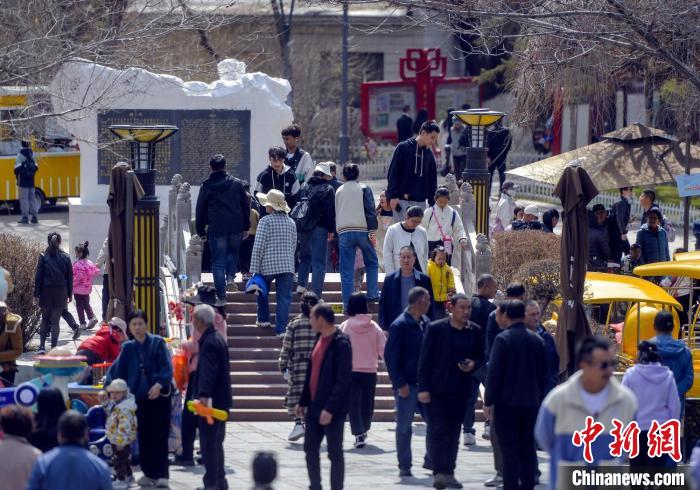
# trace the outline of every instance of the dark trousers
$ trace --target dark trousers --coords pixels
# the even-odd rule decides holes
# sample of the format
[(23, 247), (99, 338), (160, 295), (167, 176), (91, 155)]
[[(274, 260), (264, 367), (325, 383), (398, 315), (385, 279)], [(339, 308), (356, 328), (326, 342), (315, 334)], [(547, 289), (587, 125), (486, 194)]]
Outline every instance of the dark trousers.
[(475, 406), (479, 396), (479, 391), (480, 381), (474, 378), (471, 392), (467, 402), (467, 404), (463, 421), (463, 432), (464, 434), (468, 433), (475, 434), (474, 424), (475, 422)]
[(131, 445), (129, 444), (120, 449), (114, 448), (114, 452), (112, 460), (115, 473), (116, 479), (122, 481), (134, 475), (130, 464), (131, 452)]
[(109, 278), (108, 274), (103, 274), (103, 278), (102, 299), (101, 297), (102, 303), (102, 317), (104, 321), (110, 320), (106, 318), (110, 298), (109, 285)]
[(466, 166), (466, 155), (464, 156), (452, 156), (453, 166), (454, 177), (458, 180), (462, 179), (462, 173)]
[(521, 407), (497, 405), (495, 409), (497, 413), (497, 422), (495, 427), (501, 446), (503, 458), (503, 476), (504, 482), (503, 486), (504, 490), (517, 489), (530, 490), (534, 488), (535, 482), (536, 460), (537, 456), (535, 448), (534, 429), (538, 411), (538, 407)]
[(433, 465), (433, 474), (445, 474), (450, 475), (454, 474), (459, 443), (460, 431), (467, 403), (468, 396), (431, 396), (430, 403), (426, 405), (427, 410), (428, 428), (430, 435), (429, 450)]
[(490, 433), (491, 439), (490, 439), (493, 451), (494, 457), (494, 466), (495, 470), (499, 475), (503, 476), (503, 456), (501, 444), (498, 435), (496, 428), (497, 423), (496, 410), (492, 407), (490, 423)]
[[(182, 450), (181, 459), (190, 461), (193, 460), (194, 454), (194, 444), (199, 417), (187, 409), (184, 409), (182, 413), (181, 433), (182, 441)], [(185, 403), (193, 399), (194, 380), (196, 375), (196, 371), (193, 371), (189, 376), (190, 381), (187, 386), (185, 397)]]
[(86, 323), (86, 314), (87, 316), (87, 320), (90, 320), (95, 317), (94, 313), (90, 305), (90, 296), (88, 295), (74, 294), (76, 308), (80, 324), (82, 325)]
[(499, 195), (502, 188), (503, 184), (505, 180), (505, 174), (506, 168), (505, 163), (502, 165), (497, 166), (499, 167), (493, 166), (489, 166), (488, 169), (490, 174), (489, 183), (489, 195), (491, 195), (492, 184), (493, 180), (494, 172), (497, 171), (499, 179)]
[(60, 331), (60, 324), (59, 324), (62, 313), (64, 309), (61, 307), (48, 307), (46, 308), (41, 308), (42, 320), (40, 328), (40, 349), (45, 349), (45, 345), (46, 337), (50, 334), (50, 345), (53, 349), (57, 344)]
[(143, 399), (137, 400), (138, 446), (139, 444), (140, 466), (145, 476), (152, 479), (169, 478), (168, 457), (168, 443), (170, 427), (170, 421), (171, 401), (170, 396), (165, 397), (159, 396), (156, 400)]
[(639, 453), (637, 457), (630, 459), (630, 468), (650, 468), (654, 467), (659, 468), (674, 468), (678, 465), (667, 453), (660, 457), (648, 457), (648, 431), (641, 431), (639, 435)]
[(203, 482), (206, 489), (215, 489), (224, 490), (228, 489), (228, 485), (226, 481), (224, 465), (224, 454), (223, 445), (225, 437), (225, 422), (216, 421), (210, 426), (205, 419), (200, 417), (199, 423), (200, 439), (200, 443), (205, 471)]
[(75, 319), (68, 309), (69, 308), (64, 308), (61, 314), (61, 318), (67, 323), (72, 330), (76, 330), (79, 326)]
[(15, 379), (17, 370), (7, 370), (9, 371), (4, 371), (0, 372), (0, 380), (5, 386), (6, 387), (10, 387), (14, 386)]
[(241, 247), (239, 253), (239, 258), (238, 267), (239, 271), (243, 274), (250, 272), (250, 266), (252, 255), (252, 251), (255, 239), (255, 235), (251, 235), (241, 242)]
[(319, 415), (307, 414), (305, 422), (305, 433), (304, 448), (308, 473), (310, 482), (310, 490), (321, 490), (320, 446), (325, 435), (326, 440), (328, 457), (331, 462), (330, 480), (331, 484), (331, 490), (339, 490), (343, 488), (344, 476), (343, 434), (344, 430), (345, 414), (334, 414), (330, 424), (326, 426), (319, 425)]
[(440, 320), (446, 317), (447, 316), (446, 307), (446, 302), (439, 301), (435, 301), (434, 304), (434, 309), (433, 311), (434, 315), (434, 319), (435, 321)]
[(377, 377), (377, 373), (352, 372), (352, 379), (350, 391), (350, 399), (349, 416), (352, 433), (354, 436), (366, 434), (370, 429), (374, 410), (374, 402)]

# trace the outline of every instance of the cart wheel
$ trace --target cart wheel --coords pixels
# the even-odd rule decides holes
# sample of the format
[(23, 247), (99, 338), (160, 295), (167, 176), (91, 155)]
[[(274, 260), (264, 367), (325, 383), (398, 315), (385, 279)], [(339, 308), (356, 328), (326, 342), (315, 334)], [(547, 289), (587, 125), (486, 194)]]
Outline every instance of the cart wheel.
[(41, 189), (37, 188), (35, 188), (35, 200), (36, 198), (39, 204), (39, 211), (43, 211), (46, 207), (47, 203), (45, 195)]

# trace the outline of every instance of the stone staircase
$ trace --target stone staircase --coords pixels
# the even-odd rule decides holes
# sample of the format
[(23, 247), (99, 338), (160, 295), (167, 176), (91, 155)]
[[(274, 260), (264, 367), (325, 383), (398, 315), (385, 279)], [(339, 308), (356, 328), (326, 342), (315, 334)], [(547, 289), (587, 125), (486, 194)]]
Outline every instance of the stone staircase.
[[(257, 309), (256, 296), (240, 292), (227, 293), (227, 329), (230, 360), (230, 373), (234, 400), (230, 418), (236, 421), (288, 421), (287, 409), (282, 405), (287, 389), (287, 382), (278, 370), (277, 363), (283, 341), (275, 336), (274, 329), (263, 329), (255, 326)], [(380, 361), (375, 402), (374, 421), (394, 422), (394, 401), (390, 381), (384, 365)], [(339, 273), (326, 274), (324, 301), (334, 307), (336, 311), (342, 310)], [(293, 293), (290, 311), (290, 319), (300, 313), (299, 295)], [(271, 323), (275, 323), (276, 301), (275, 283), (273, 283), (270, 300)], [(376, 322), (377, 318), (377, 304), (370, 304), (370, 310)], [(347, 318), (341, 313), (336, 313), (336, 325), (341, 323)], [(477, 405), (477, 420), (483, 420), (480, 401)], [(383, 281), (383, 274), (380, 274), (380, 288)]]

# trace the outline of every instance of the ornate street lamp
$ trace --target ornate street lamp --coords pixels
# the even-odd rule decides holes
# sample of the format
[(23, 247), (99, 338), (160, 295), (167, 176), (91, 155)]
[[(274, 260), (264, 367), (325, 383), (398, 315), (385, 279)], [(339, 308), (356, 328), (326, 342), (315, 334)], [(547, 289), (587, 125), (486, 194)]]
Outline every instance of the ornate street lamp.
[(476, 218), (475, 229), (479, 233), (489, 236), (489, 174), (487, 166), (487, 150), (485, 146), (486, 129), (502, 119), (507, 114), (499, 111), (494, 111), (487, 108), (478, 108), (464, 111), (455, 111), (451, 113), (470, 128), (471, 133), (470, 146), (467, 150), (466, 167), (462, 175), (463, 181), (470, 183), (473, 189), (476, 207)]
[(167, 139), (178, 131), (177, 126), (163, 125), (112, 125), (108, 129), (118, 138), (129, 143), (131, 164), (144, 192), (144, 196), (137, 204), (134, 210), (133, 236), (134, 250), (134, 268), (133, 281), (135, 306), (147, 313), (152, 333), (159, 333), (160, 323), (159, 280), (159, 201), (155, 193), (156, 170), (155, 165), (155, 148), (156, 144)]

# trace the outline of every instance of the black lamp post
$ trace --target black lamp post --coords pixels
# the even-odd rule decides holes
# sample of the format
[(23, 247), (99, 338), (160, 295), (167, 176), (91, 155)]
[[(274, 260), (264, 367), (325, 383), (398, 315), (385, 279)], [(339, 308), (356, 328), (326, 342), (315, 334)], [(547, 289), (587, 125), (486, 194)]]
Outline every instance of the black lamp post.
[(177, 126), (161, 125), (113, 125), (108, 128), (116, 137), (129, 143), (131, 164), (144, 192), (144, 196), (137, 204), (134, 210), (133, 236), (134, 250), (134, 268), (133, 281), (135, 306), (147, 313), (152, 333), (159, 333), (160, 323), (159, 284), (159, 200), (155, 194), (155, 181), (157, 172), (155, 168), (155, 144), (167, 139), (178, 131)]
[(475, 230), (479, 233), (489, 236), (489, 174), (487, 166), (487, 150), (485, 146), (486, 129), (503, 118), (506, 114), (499, 111), (494, 111), (487, 108), (479, 108), (462, 111), (455, 111), (450, 113), (468, 126), (471, 133), (470, 146), (467, 150), (466, 166), (462, 175), (463, 181), (469, 182), (473, 190), (476, 207), (476, 217)]

